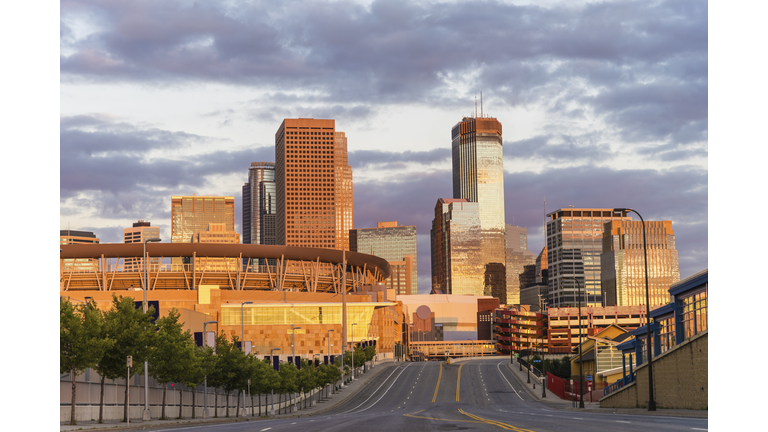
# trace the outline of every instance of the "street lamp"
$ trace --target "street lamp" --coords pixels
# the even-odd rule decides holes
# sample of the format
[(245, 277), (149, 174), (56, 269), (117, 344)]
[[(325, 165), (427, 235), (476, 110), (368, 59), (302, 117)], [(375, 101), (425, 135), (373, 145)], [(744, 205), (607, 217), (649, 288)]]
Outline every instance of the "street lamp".
[(331, 329), (327, 331), (327, 338), (328, 348), (327, 352), (328, 356), (328, 364), (330, 365), (331, 360), (331, 356), (330, 345), (331, 347), (330, 340), (330, 332), (336, 331), (333, 329)]
[[(249, 304), (253, 304), (253, 302), (251, 301), (244, 301), (246, 302), (241, 302), (241, 347), (244, 353), (248, 354), (246, 352), (244, 336), (244, 305)], [(243, 415), (245, 415), (245, 393), (243, 390), (243, 395), (244, 401), (242, 411), (243, 409)]]
[(291, 325), (291, 327), (292, 333), (291, 331), (292, 339), (292, 346), (291, 344), (292, 350), (292, 357), (294, 357), (293, 361), (294, 361), (295, 364), (295, 330), (297, 329), (301, 329), (301, 327), (296, 327), (293, 325)]
[(245, 351), (244, 330), (244, 305), (249, 304), (253, 304), (253, 302), (251, 301), (247, 301), (245, 302), (241, 302), (241, 344), (243, 351), (244, 353)]
[[(271, 403), (270, 407), (271, 407), (270, 411), (270, 415), (274, 416), (275, 412), (274, 407), (274, 388), (272, 388), (271, 391)], [(279, 352), (280, 348), (272, 348), (270, 352), (270, 359), (273, 363), (274, 365), (273, 358), (273, 352), (277, 350), (278, 350)]]
[[(541, 351), (542, 355), (541, 358), (543, 379), (542, 384), (542, 398), (546, 398), (546, 392), (547, 378), (545, 365), (545, 361), (544, 354), (545, 356), (544, 339), (544, 331), (542, 328), (542, 336)], [(542, 302), (541, 295), (539, 295), (540, 305), (540, 312), (543, 314)]]
[(353, 344), (352, 351), (352, 380), (356, 379), (355, 378), (354, 369), (354, 354), (355, 350), (354, 341), (354, 326), (358, 324), (359, 323), (353, 323), (352, 325), (351, 323), (352, 331), (352, 346)]
[[(143, 241), (143, 253), (144, 275), (143, 306), (143, 310), (146, 314), (148, 310), (147, 296), (148, 286), (148, 274), (147, 267), (148, 263), (146, 249), (146, 242), (160, 242), (161, 238), (149, 238)], [(148, 360), (145, 359), (144, 366), (145, 399), (145, 406), (143, 414), (143, 421), (151, 421), (151, 416), (148, 401)]]
[[(209, 415), (207, 405), (207, 372), (204, 379), (204, 408), (203, 417), (208, 419)], [(203, 344), (204, 349), (207, 345), (207, 337), (206, 326), (209, 324), (217, 324), (217, 321), (208, 321), (204, 323)]]
[(579, 304), (578, 302), (579, 324), (579, 386), (579, 408), (584, 408), (583, 395), (583, 372), (582, 353), (583, 349), (582, 342), (582, 335), (581, 312), (581, 285), (576, 277), (572, 280), (576, 281), (578, 288)]
[(643, 238), (645, 273), (646, 301), (647, 354), (648, 360), (649, 395), (648, 411), (656, 411), (656, 406), (654, 396), (653, 379), (652, 358), (653, 358), (651, 342), (651, 330), (650, 313), (649, 304), (650, 306), (649, 291), (648, 263), (647, 252), (647, 245), (646, 230), (643, 217), (635, 210), (628, 208), (615, 208), (613, 212), (633, 212), (640, 217), (643, 231)]

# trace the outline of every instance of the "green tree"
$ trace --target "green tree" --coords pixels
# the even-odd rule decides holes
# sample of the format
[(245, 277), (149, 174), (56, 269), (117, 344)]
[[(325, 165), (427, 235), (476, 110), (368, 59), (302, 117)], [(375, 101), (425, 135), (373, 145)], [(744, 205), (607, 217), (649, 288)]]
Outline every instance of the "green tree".
[(203, 383), (206, 371), (205, 367), (208, 360), (206, 350), (199, 349), (195, 346), (193, 350), (193, 359), (188, 368), (185, 372), (181, 382), (192, 389), (192, 419), (196, 418), (195, 409), (196, 411), (196, 387)]
[(183, 375), (184, 368), (189, 364), (191, 355), (190, 344), (193, 339), (189, 331), (182, 332), (183, 323), (178, 322), (180, 315), (176, 309), (172, 308), (167, 316), (157, 320), (158, 331), (155, 337), (156, 342), (149, 355), (149, 373), (155, 380), (163, 386), (163, 395), (161, 419), (166, 419), (166, 400), (167, 384), (171, 382), (178, 382)]
[(223, 333), (216, 340), (216, 352), (217, 358), (216, 369), (217, 375), (216, 380), (218, 385), (225, 391), (226, 397), (226, 417), (229, 417), (229, 397), (231, 392), (238, 388), (238, 382), (241, 365), (241, 361), (240, 357), (244, 357), (243, 353), (236, 347), (237, 337), (235, 336), (231, 342), (226, 337)]
[(185, 334), (190, 335), (180, 344), (179, 361), (181, 366), (178, 370), (178, 374), (172, 380), (179, 383), (179, 392), (180, 396), (179, 403), (179, 414), (178, 419), (183, 419), (183, 385), (196, 387), (203, 379), (201, 368), (197, 355), (198, 349), (191, 334), (188, 330)]
[(103, 337), (102, 330), (104, 323), (103, 315), (92, 301), (75, 307), (68, 299), (61, 299), (60, 304), (60, 373), (70, 373), (72, 381), (72, 390), (70, 424), (75, 426), (76, 394), (76, 376), (91, 367), (95, 367), (101, 359), (105, 351), (111, 347), (112, 341)]
[[(264, 359), (261, 363), (264, 365), (262, 370), (264, 375), (262, 379), (259, 382), (259, 393), (272, 394), (276, 391), (279, 393), (281, 388), (281, 378), (279, 372), (274, 369), (271, 363), (268, 359)], [(259, 413), (261, 416), (261, 406), (260, 404)], [(271, 400), (272, 404), (275, 401)]]
[[(203, 380), (210, 382), (210, 375), (214, 372), (216, 365), (216, 361), (217, 359), (214, 353), (213, 347), (207, 346), (197, 350), (197, 352), (200, 357), (200, 365), (201, 371), (203, 375)], [(193, 407), (195, 402), (195, 394), (193, 391)], [(195, 418), (195, 412), (193, 408), (193, 418)], [(204, 397), (208, 397), (205, 394)]]
[[(95, 367), (101, 378), (100, 383), (101, 390), (100, 395), (99, 423), (103, 423), (104, 388), (106, 379), (114, 380), (123, 378), (127, 378), (127, 357), (132, 355), (135, 366), (144, 362), (152, 345), (155, 334), (151, 321), (154, 310), (153, 306), (146, 313), (136, 308), (133, 298), (112, 295), (112, 308), (104, 316), (104, 324), (102, 328), (102, 336), (114, 341)], [(123, 422), (127, 421), (128, 413), (128, 383), (126, 384), (124, 399), (124, 415)], [(135, 375), (137, 368), (131, 368), (131, 376)]]
[(297, 377), (298, 371), (294, 363), (289, 363), (281, 363), (279, 372), (280, 378), (280, 388), (281, 400), (283, 394), (290, 394), (294, 393), (298, 390), (297, 385)]
[(210, 370), (208, 373), (208, 384), (214, 388), (215, 397), (214, 402), (215, 409), (213, 417), (218, 418), (218, 388), (222, 388), (224, 381), (228, 379), (228, 371), (219, 353), (226, 353), (231, 349), (229, 346), (229, 342), (223, 332), (215, 336), (215, 347), (213, 359)]
[(313, 363), (305, 359), (301, 359), (301, 368), (298, 372), (296, 381), (297, 387), (305, 396), (304, 408), (307, 406), (307, 402), (306, 393), (317, 387), (317, 371), (315, 368)]

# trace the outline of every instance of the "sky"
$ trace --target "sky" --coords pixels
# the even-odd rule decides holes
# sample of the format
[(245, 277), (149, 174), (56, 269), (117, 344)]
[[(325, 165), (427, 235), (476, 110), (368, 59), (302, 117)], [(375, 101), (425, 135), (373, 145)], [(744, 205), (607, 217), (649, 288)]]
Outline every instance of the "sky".
[(683, 278), (708, 267), (709, 193), (708, 119), (709, 113), (708, 4), (701, 1), (526, 2), (300, 1), (269, 2), (137, 1), (60, 1), (59, 50), (60, 229), (93, 230), (102, 242), (121, 242), (122, 230), (141, 218), (161, 228), (161, 238), (170, 239), (170, 197), (174, 195), (227, 195), (236, 197), (236, 229), (241, 233), (242, 189), (251, 162), (274, 161), (274, 135), (284, 118), (334, 118), (337, 130), (346, 132), (354, 182), (354, 227), (375, 227), (378, 220), (418, 226), (419, 293), (430, 290), (429, 230), (438, 198), (452, 198), (450, 128), (482, 106), (483, 115), (496, 117), (503, 125), (506, 223), (528, 228), (529, 249), (537, 254), (543, 246), (544, 214), (568, 206), (591, 208), (633, 207), (647, 220), (672, 220)]

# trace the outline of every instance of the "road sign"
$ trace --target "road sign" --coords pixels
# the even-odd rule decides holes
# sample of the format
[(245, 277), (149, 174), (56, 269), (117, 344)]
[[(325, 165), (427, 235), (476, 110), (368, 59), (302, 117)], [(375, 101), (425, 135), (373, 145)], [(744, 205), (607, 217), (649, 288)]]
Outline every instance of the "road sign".
[(591, 375), (587, 375), (587, 381), (591, 382), (592, 381), (592, 377)]

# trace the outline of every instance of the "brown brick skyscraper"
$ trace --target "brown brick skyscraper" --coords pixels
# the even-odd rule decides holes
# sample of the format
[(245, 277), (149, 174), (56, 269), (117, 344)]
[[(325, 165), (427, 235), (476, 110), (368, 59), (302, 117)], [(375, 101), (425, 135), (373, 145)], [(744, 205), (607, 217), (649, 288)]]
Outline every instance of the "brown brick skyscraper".
[(287, 245), (341, 249), (343, 243), (348, 250), (348, 231), (353, 226), (352, 197), (352, 170), (348, 163), (346, 140), (344, 133), (335, 131), (335, 119), (285, 119), (276, 133), (275, 140), (275, 178), (277, 193), (277, 244)]

